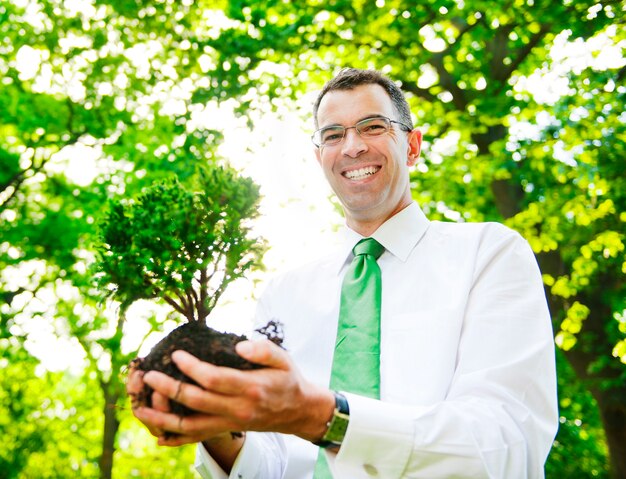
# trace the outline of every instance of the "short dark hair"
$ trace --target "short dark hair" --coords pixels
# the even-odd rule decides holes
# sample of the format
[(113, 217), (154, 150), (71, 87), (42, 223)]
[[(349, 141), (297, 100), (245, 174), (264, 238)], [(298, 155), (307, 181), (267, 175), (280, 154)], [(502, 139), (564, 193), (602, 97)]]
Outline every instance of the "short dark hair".
[(398, 120), (408, 126), (413, 126), (409, 105), (401, 89), (391, 80), (375, 70), (364, 70), (352, 68), (341, 69), (341, 72), (325, 84), (313, 105), (313, 111), (315, 126), (317, 129), (318, 125), (317, 117), (319, 106), (323, 97), (329, 92), (339, 90), (351, 90), (362, 85), (377, 84), (384, 88), (391, 99), (396, 111), (399, 116)]

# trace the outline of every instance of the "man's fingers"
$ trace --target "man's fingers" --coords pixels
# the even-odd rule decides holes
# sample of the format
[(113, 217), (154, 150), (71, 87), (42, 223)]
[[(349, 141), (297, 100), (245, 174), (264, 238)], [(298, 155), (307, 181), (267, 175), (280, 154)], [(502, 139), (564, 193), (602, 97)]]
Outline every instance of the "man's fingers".
[(208, 438), (202, 434), (198, 435), (194, 434), (188, 435), (183, 435), (181, 434), (162, 436), (158, 438), (158, 444), (162, 446), (167, 446), (174, 447), (192, 443), (196, 443), (218, 438), (220, 438), (222, 444), (226, 441), (230, 442), (234, 441), (243, 442), (244, 435), (242, 434), (235, 436), (230, 431)]
[(131, 369), (127, 377), (126, 385), (126, 389), (128, 394), (136, 394), (142, 390), (143, 386), (143, 380), (142, 380), (144, 372), (136, 369)]
[(152, 395), (152, 408), (158, 411), (165, 412), (170, 412), (170, 405), (169, 398), (157, 391), (154, 391)]
[(202, 442), (203, 437), (200, 436), (176, 434), (174, 435), (162, 435), (158, 437), (158, 445), (161, 446), (176, 447), (188, 444), (192, 444)]
[(183, 392), (186, 387), (195, 387), (190, 384), (184, 384), (179, 380), (171, 377), (161, 372), (152, 370), (145, 373), (143, 380), (158, 393), (165, 398), (174, 400), (182, 403), (183, 396)]
[(172, 400), (180, 403), (194, 410), (201, 412), (212, 413), (217, 412), (216, 407), (221, 412), (232, 412), (233, 406), (227, 401), (223, 395), (205, 390), (198, 386), (180, 381), (157, 371), (150, 371), (144, 375), (144, 381), (156, 391), (168, 400)]
[(241, 393), (245, 388), (247, 381), (241, 371), (231, 368), (218, 366), (202, 361), (185, 351), (180, 350), (172, 352), (172, 359), (180, 370), (187, 376), (193, 380), (206, 390), (225, 395), (236, 395)]
[(139, 398), (144, 386), (143, 379), (144, 371), (137, 370), (136, 368), (131, 368), (129, 373), (127, 377), (126, 385), (126, 389), (127, 393), (131, 400), (131, 406), (133, 409), (139, 406)]
[(286, 370), (291, 368), (292, 364), (287, 352), (269, 340), (265, 339), (252, 341), (248, 340), (237, 343), (236, 350), (239, 355), (245, 359), (256, 364), (279, 369)]
[(206, 415), (195, 415), (182, 417), (175, 414), (162, 412), (149, 408), (138, 408), (135, 412), (135, 416), (148, 426), (151, 431), (165, 431), (185, 436), (197, 438), (201, 437), (206, 438), (227, 431), (240, 429), (236, 423), (223, 417)]

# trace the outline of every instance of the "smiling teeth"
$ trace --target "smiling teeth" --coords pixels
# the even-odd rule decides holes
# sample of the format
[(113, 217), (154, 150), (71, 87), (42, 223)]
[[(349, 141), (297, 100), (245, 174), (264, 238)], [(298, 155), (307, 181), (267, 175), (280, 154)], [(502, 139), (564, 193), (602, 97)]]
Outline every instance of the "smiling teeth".
[(379, 167), (369, 166), (371, 167), (366, 167), (355, 170), (349, 171), (344, 173), (344, 176), (349, 179), (358, 180), (365, 178), (376, 173), (380, 169)]

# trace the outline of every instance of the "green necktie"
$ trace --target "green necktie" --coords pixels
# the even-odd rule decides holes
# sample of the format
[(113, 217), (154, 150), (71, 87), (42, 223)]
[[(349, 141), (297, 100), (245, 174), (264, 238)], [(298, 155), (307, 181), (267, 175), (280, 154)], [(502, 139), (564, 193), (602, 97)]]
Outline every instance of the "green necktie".
[[(377, 260), (384, 251), (384, 247), (372, 238), (365, 238), (357, 243), (353, 249), (354, 258), (346, 272), (342, 285), (339, 320), (330, 383), (330, 389), (349, 392), (376, 399), (380, 398), (380, 325), (381, 303), (381, 273)], [(324, 455), (320, 449), (314, 475), (314, 479), (324, 479), (332, 477)]]

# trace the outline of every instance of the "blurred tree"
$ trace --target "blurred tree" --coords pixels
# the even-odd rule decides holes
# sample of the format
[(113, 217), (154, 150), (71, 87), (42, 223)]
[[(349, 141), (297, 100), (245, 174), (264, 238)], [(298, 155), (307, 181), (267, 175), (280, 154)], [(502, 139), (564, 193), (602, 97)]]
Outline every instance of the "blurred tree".
[(46, 408), (44, 402), (52, 388), (50, 382), (35, 377), (35, 369), (38, 362), (21, 348), (10, 347), (9, 339), (0, 339), (0, 343), (3, 353), (0, 363), (0, 431), (4, 438), (4, 446), (0, 450), (0, 477), (4, 479), (11, 479), (18, 478), (28, 461), (29, 456), (45, 448), (49, 438), (47, 427), (50, 420), (41, 414)]
[(546, 479), (573, 478), (583, 479), (586, 478), (607, 479), (611, 476), (606, 463), (608, 453), (605, 441), (599, 441), (598, 438), (603, 438), (602, 424), (598, 415), (598, 409), (592, 395), (577, 378), (571, 367), (560, 350), (557, 353), (557, 368), (559, 388), (560, 426), (546, 465)]
[(119, 371), (137, 352), (121, 349), (125, 321), (124, 308), (117, 314), (106, 309), (93, 285), (89, 268), (94, 259), (95, 225), (108, 199), (133, 195), (157, 179), (176, 177), (183, 183), (196, 171), (196, 165), (218, 161), (215, 153), (222, 134), (203, 125), (204, 105), (191, 106), (190, 97), (198, 82), (205, 85), (208, 57), (200, 48), (187, 49), (182, 34), (193, 23), (211, 29), (202, 2), (194, 5), (166, 2), (142, 5), (125, 2), (5, 2), (0, 3), (0, 246), (0, 337), (27, 337), (34, 318), (52, 323), (55, 334), (77, 340), (86, 354), (85, 376), (93, 376), (102, 395), (101, 450), (98, 462), (100, 478), (111, 478), (119, 419), (117, 412), (127, 403)]
[(77, 378), (67, 374), (47, 372), (38, 361), (27, 353), (23, 346), (13, 339), (0, 339), (3, 354), (0, 363), (0, 429), (3, 439), (3, 446), (0, 451), (0, 478), (26, 478), (93, 477), (98, 474), (97, 459), (99, 453), (97, 445), (99, 436), (98, 425), (101, 421), (97, 407), (102, 400), (89, 392), (94, 385), (88, 378)]
[[(513, 176), (525, 189), (524, 200), (520, 202), (520, 212), (508, 220), (509, 224), (524, 234), (538, 254), (555, 322), (556, 341), (578, 377), (586, 386), (597, 402), (608, 443), (614, 477), (626, 477), (626, 366), (626, 354), (622, 348), (626, 331), (625, 313), (626, 309), (626, 265), (624, 224), (626, 220), (626, 180), (623, 173), (626, 133), (626, 122), (623, 114), (626, 88), (618, 86), (625, 70), (600, 70), (588, 68), (569, 78), (569, 93), (555, 104), (553, 112), (536, 140), (525, 139), (518, 142), (519, 164)], [(546, 114), (536, 110), (535, 117)]]
[[(68, 332), (84, 335), (93, 351), (93, 366), (109, 377), (118, 360), (98, 361), (104, 349), (94, 346), (115, 344), (117, 317), (101, 314), (85, 275), (93, 256), (93, 225), (106, 199), (134, 194), (155, 179), (175, 174), (182, 178), (191, 173), (193, 163), (213, 161), (221, 135), (204, 124), (214, 102), (229, 100), (238, 113), (276, 108), (317, 87), (343, 66), (378, 68), (398, 80), (409, 95), (418, 125), (425, 130), (424, 160), (413, 177), (415, 195), (431, 217), (457, 221), (499, 220), (519, 230), (530, 242), (540, 261), (553, 315), (557, 340), (574, 372), (599, 404), (614, 476), (626, 477), (625, 335), (624, 246), (624, 119), (623, 4), (617, 1), (513, 0), (500, 2), (439, 0), (420, 4), (407, 0), (263, 1), (67, 1), (0, 2), (0, 299), (0, 338), (20, 333), (20, 326), (32, 318), (48, 318), (50, 309), (36, 304), (54, 293), (58, 298), (72, 291), (72, 300), (58, 307), (57, 323), (65, 317)], [(595, 42), (595, 60), (616, 51), (618, 59), (605, 64), (583, 59), (568, 63), (558, 59), (558, 48), (566, 39), (584, 51), (586, 40)], [(550, 73), (564, 71), (553, 76), (562, 89), (546, 100), (537, 99), (537, 93), (547, 94)], [(561, 384), (563, 396), (577, 401), (571, 382)], [(572, 417), (564, 405), (566, 426)]]
[[(81, 377), (76, 377), (66, 373), (47, 373), (37, 360), (16, 344), (9, 345), (7, 339), (1, 339), (0, 343), (3, 353), (0, 363), (0, 429), (3, 439), (3, 446), (0, 451), (0, 479), (36, 478), (47, 479), (69, 478), (93, 478), (99, 475), (99, 459), (101, 451), (103, 396), (92, 393), (99, 389), (97, 374), (87, 374)], [(126, 408), (121, 408), (116, 412), (123, 426), (120, 441), (123, 445), (116, 470), (116, 475), (123, 478), (158, 477), (184, 478), (189, 477), (192, 469), (194, 449), (190, 447), (182, 449), (155, 448), (156, 440), (138, 423)]]

